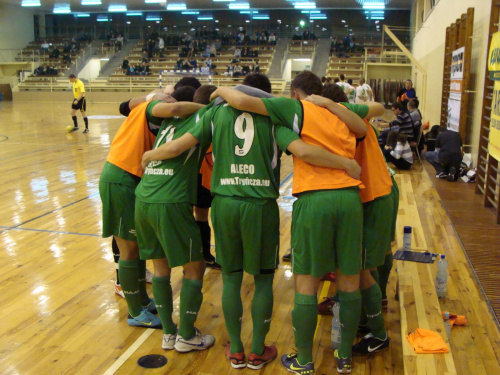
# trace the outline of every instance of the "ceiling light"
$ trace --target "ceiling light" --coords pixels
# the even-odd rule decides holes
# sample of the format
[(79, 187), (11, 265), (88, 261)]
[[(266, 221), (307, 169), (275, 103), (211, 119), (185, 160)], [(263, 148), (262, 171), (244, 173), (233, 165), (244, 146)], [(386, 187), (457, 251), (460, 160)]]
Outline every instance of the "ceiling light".
[(242, 9), (250, 9), (250, 4), (248, 3), (240, 2), (238, 3), (233, 3), (229, 4), (229, 9), (235, 10)]
[(75, 17), (80, 17), (78, 18), (85, 17), (90, 17), (90, 14), (88, 13), (75, 13), (75, 15), (74, 13)]
[(187, 9), (186, 4), (182, 3), (171, 3), (167, 5), (167, 10), (185, 10)]
[(246, 23), (250, 23), (250, 21), (248, 20), (245, 21)]
[(96, 20), (99, 22), (107, 22), (109, 21), (107, 15), (98, 15)]
[(294, 2), (294, 8), (299, 9), (315, 9), (316, 7), (316, 3), (314, 2)]
[(261, 15), (257, 15), (253, 16), (253, 19), (256, 20), (268, 20), (270, 19), (269, 15), (259, 14)]
[(197, 15), (200, 13), (196, 11), (183, 11), (182, 14), (187, 15)]
[(385, 9), (385, 4), (382, 2), (375, 2), (373, 3), (363, 4), (363, 9)]
[(40, 0), (22, 0), (21, 6), (24, 7), (32, 7), (41, 6)]
[(300, 12), (303, 14), (307, 14), (320, 13), (319, 9), (318, 11), (312, 11), (304, 10)]
[(145, 0), (145, 3), (166, 3), (166, 0)]
[(197, 18), (199, 20), (213, 20), (213, 17), (208, 15), (202, 15)]
[(126, 12), (127, 10), (127, 9), (126, 5), (120, 4), (110, 4), (108, 8), (108, 12)]
[(54, 4), (53, 14), (66, 14), (71, 13), (70, 5), (68, 4)]
[(126, 22), (129, 26), (131, 23), (131, 21), (126, 21)]
[(144, 14), (141, 12), (130, 12), (126, 13), (126, 16), (141, 16)]
[(236, 0), (234, 0), (212, 0), (215, 2), (232, 2)]

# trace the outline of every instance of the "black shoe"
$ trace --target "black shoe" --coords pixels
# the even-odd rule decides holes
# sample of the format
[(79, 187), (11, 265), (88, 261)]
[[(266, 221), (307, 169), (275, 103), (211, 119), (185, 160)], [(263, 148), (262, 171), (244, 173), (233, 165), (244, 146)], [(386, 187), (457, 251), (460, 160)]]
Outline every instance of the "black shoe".
[(368, 334), (360, 341), (352, 347), (352, 351), (353, 355), (366, 355), (380, 352), (388, 348), (390, 340), (386, 333), (386, 339), (383, 340), (376, 337), (371, 334)]
[(446, 179), (448, 175), (444, 172), (440, 172), (439, 174), (436, 174), (436, 178), (442, 179)]
[(69, 133), (74, 132), (79, 130), (79, 127), (72, 127), (74, 128), (70, 130)]
[(213, 269), (220, 270), (221, 270), (221, 266), (215, 261), (215, 257), (211, 254), (205, 258), (206, 266)]
[(290, 249), (288, 250), (289, 252), (282, 257), (282, 260), (285, 262), (291, 262), (291, 251)]
[(369, 327), (364, 325), (359, 325), (356, 333), (357, 337), (364, 337), (370, 333), (371, 331)]
[(446, 180), (450, 182), (453, 182), (457, 180), (457, 172), (455, 167), (451, 167), (449, 171), (449, 173), (447, 177), (446, 175)]

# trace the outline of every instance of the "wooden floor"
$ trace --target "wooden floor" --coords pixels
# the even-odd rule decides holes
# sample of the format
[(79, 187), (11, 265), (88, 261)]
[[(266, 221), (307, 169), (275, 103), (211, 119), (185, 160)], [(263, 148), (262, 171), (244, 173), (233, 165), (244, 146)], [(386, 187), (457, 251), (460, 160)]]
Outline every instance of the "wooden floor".
[[(115, 273), (109, 239), (100, 238), (101, 225), (98, 180), (112, 138), (122, 121), (118, 116), (117, 105), (89, 103), (90, 134), (66, 133), (64, 128), (71, 123), (68, 103), (0, 103), (0, 172), (3, 177), (0, 189), (0, 291), (0, 374), (253, 374), (252, 370), (232, 370), (224, 356), (224, 346), (228, 340), (221, 308), (221, 277), (218, 271), (208, 270), (204, 282), (204, 301), (196, 324), (203, 332), (214, 334), (217, 340), (214, 348), (200, 353), (179, 354), (174, 351), (166, 352), (161, 349), (161, 331), (128, 327), (126, 323), (127, 310), (125, 301), (114, 294), (113, 283)], [(402, 192), (397, 241), (401, 244), (402, 226), (414, 226), (414, 247), (447, 254), (450, 262), (450, 277), (448, 298), (442, 302), (443, 309), (466, 315), (469, 326), (453, 328), (450, 344), (458, 374), (500, 374), (500, 337), (498, 329), (471, 271), (453, 227), (425, 170), (421, 167), (396, 176)], [(400, 374), (404, 373), (402, 345), (409, 345), (401, 336), (399, 303), (393, 299), (398, 274), (393, 271), (389, 284), (389, 308), (385, 316), (392, 346), (389, 351), (367, 358), (355, 358), (353, 374)], [(275, 300), (273, 320), (267, 342), (277, 345), (279, 355), (293, 351), (291, 312), (293, 305), (293, 287), (289, 263), (278, 268), (274, 284)], [(289, 248), (292, 199), (290, 195), (292, 178), (290, 158), (284, 157), (280, 203), (281, 213), (281, 255)], [(314, 351), (317, 374), (336, 374), (330, 346), (330, 317), (320, 317)], [(245, 311), (242, 334), (247, 351), (251, 340), (250, 300), (253, 292), (249, 278), (245, 278), (242, 293)], [(145, 354), (164, 354), (169, 363), (159, 370), (144, 370), (137, 365), (137, 360)], [(172, 279), (175, 303), (174, 320), (178, 320), (178, 300), (182, 276), (180, 270), (175, 270)], [(286, 373), (277, 360), (258, 373), (265, 374)], [(332, 293), (336, 285), (321, 285), (321, 296)]]

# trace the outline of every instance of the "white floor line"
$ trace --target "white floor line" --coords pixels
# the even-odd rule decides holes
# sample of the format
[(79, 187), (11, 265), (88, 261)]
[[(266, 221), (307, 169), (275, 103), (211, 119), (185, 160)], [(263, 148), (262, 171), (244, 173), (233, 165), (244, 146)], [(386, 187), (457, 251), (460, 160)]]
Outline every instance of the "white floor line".
[(112, 366), (108, 368), (104, 375), (113, 375), (132, 355), (147, 339), (151, 336), (155, 329), (147, 329), (120, 357), (116, 360)]

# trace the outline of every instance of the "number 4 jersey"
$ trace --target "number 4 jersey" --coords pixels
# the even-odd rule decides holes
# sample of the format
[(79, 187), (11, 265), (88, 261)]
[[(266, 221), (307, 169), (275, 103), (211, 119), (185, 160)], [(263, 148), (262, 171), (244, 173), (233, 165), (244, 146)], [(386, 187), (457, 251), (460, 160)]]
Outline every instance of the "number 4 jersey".
[(300, 139), (298, 135), (289, 129), (282, 126), (273, 126), (270, 118), (252, 113), (244, 112), (235, 109), (226, 104), (221, 104), (207, 111), (196, 127), (188, 131), (198, 139), (203, 148), (212, 143), (214, 163), (211, 188), (212, 194), (262, 199), (276, 199), (279, 195), (279, 179), (280, 153), (278, 149), (285, 150), (291, 142)]
[[(198, 145), (184, 152), (180, 155), (174, 158), (161, 161), (151, 161), (146, 168), (142, 179), (135, 192), (137, 200), (147, 203), (188, 203), (195, 204), (197, 199), (197, 186), (198, 172), (204, 155), (208, 147), (201, 147)], [(153, 147), (155, 149), (166, 143), (175, 139), (179, 138), (193, 128), (202, 115), (208, 110), (209, 106), (202, 108), (187, 119), (177, 118), (165, 119), (162, 124)]]

